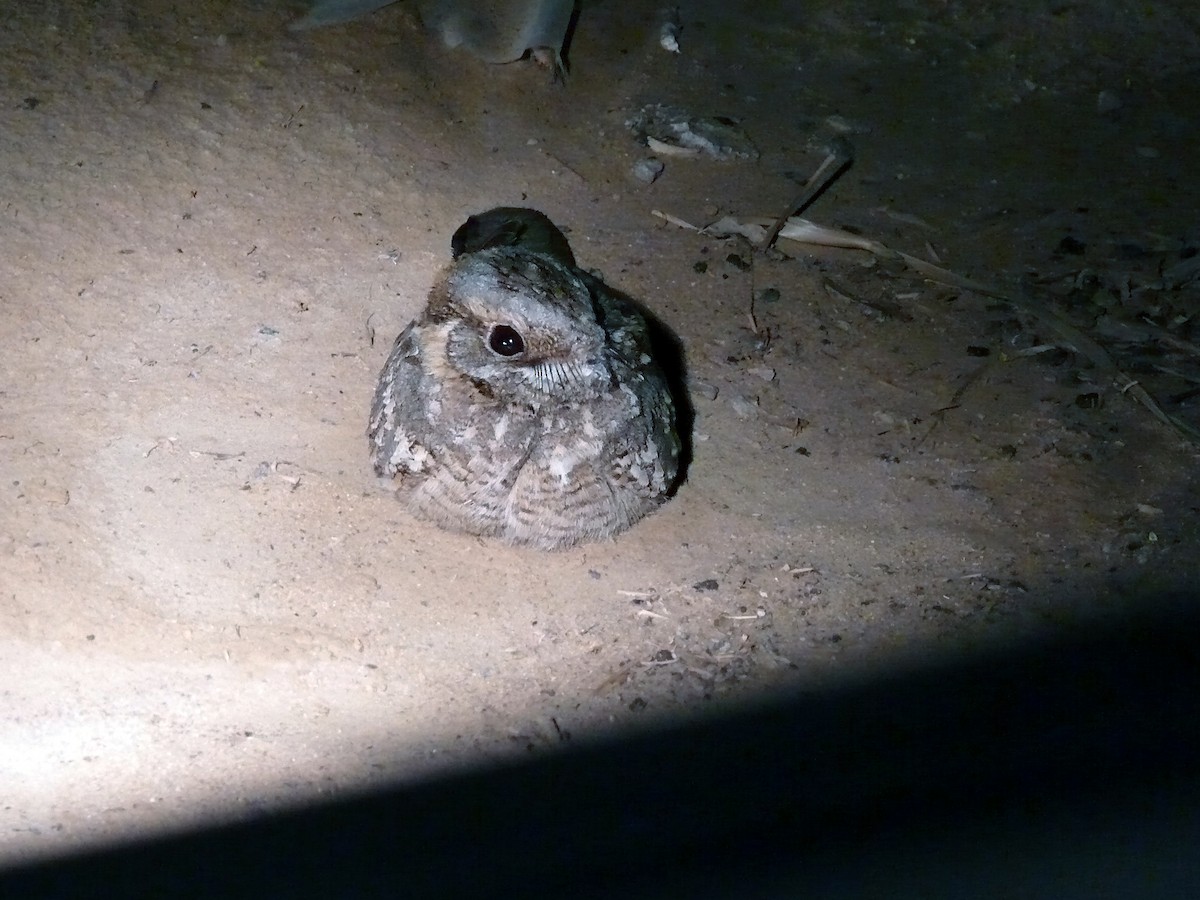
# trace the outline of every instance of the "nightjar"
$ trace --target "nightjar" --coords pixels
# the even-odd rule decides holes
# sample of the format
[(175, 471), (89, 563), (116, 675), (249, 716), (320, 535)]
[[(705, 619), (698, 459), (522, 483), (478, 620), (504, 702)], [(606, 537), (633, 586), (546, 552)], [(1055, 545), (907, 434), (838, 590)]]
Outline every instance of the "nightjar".
[(680, 443), (671, 389), (653, 354), (646, 320), (633, 304), (575, 265), (565, 237), (542, 213), (531, 210), (504, 208), (473, 216), (455, 233), (453, 262), (431, 289), (426, 309), (400, 334), (382, 371), (374, 399), (368, 433), (375, 472), (392, 480), (400, 497), (414, 513), (448, 528), (548, 550), (616, 535), (660, 505), (672, 491), (679, 474)]

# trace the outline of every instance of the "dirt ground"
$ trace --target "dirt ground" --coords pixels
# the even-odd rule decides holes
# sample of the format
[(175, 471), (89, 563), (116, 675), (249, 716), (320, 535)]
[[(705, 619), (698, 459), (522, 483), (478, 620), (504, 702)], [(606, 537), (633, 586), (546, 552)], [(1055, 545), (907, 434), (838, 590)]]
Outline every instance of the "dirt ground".
[[(0, 43), (0, 863), (203, 819), (231, 817), (704, 712), (785, 688), (810, 690), (944, 654), (1057, 629), (1200, 582), (1198, 445), (1136, 402), (1135, 379), (1184, 427), (1200, 427), (1196, 254), (1200, 244), (1194, 180), (1200, 132), (1192, 95), (1200, 69), (1200, 14), (1191, 3), (1021, 3), (680, 3), (681, 53), (661, 49), (655, 4), (585, 3), (570, 45), (565, 87), (530, 62), (493, 67), (429, 38), (403, 2), (346, 26), (299, 34), (285, 30), (303, 3), (62, 2), (12, 5)], [(695, 414), (688, 478), (670, 504), (615, 541), (549, 554), (442, 532), (409, 516), (371, 474), (364, 430), (375, 379), (395, 335), (417, 313), (463, 219), (495, 205), (535, 205), (568, 230), (577, 258), (652, 308), (683, 342)], [(853, 142), (856, 163), (804, 213), (1033, 302), (1035, 312), (921, 278), (868, 254), (780, 242), (780, 254), (682, 229), (652, 210), (692, 223), (779, 215), (838, 134)], [(670, 157), (653, 185), (634, 179), (630, 167), (649, 154), (624, 123), (649, 102), (735, 119), (760, 155), (726, 162)], [(1065, 320), (1112, 353), (1115, 372), (1052, 325)]]

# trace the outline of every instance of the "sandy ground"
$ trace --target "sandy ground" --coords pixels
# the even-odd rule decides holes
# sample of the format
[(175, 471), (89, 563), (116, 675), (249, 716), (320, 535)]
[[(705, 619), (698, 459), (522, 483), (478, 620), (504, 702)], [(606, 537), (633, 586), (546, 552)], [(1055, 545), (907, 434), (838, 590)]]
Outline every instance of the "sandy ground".
[[(1168, 384), (1135, 344), (1107, 341), (1098, 324), (1155, 325), (1190, 345), (1197, 283), (1137, 291), (1197, 251), (1194, 169), (1200, 128), (1188, 99), (1200, 67), (1200, 15), (1187, 4), (1063, 4), (1028, 15), (1023, 4), (760, 3), (681, 3), (682, 54), (661, 50), (654, 6), (602, 2), (583, 7), (564, 88), (531, 63), (492, 67), (429, 40), (403, 3), (347, 26), (298, 35), (284, 27), (303, 5), (64, 1), (5, 13), (0, 69), (0, 862), (213, 817), (225, 818), (466, 764), (533, 753), (608, 731), (702, 712), (784, 688), (814, 689), (842, 678), (884, 677), (889, 667), (1071, 624), (1199, 581), (1197, 445), (1156, 419), (1080, 348), (1015, 353), (1064, 340), (1043, 319), (977, 294), (915, 278), (864, 253), (780, 244), (786, 256), (690, 232), (651, 215), (657, 209), (692, 223), (779, 214), (839, 132), (854, 142), (856, 164), (805, 213), (1014, 293), (1022, 276), (1138, 373), (1171, 416), (1200, 425), (1193, 354), (1159, 341), (1158, 362), (1183, 376)], [(549, 555), (441, 532), (411, 518), (373, 480), (363, 430), (375, 379), (393, 338), (418, 310), (465, 216), (496, 205), (536, 205), (567, 229), (579, 260), (656, 311), (685, 346), (695, 417), (689, 477), (671, 503), (618, 540)], [(645, 155), (623, 122), (652, 101), (736, 119), (761, 155), (730, 162), (670, 158), (652, 186), (629, 174)]]

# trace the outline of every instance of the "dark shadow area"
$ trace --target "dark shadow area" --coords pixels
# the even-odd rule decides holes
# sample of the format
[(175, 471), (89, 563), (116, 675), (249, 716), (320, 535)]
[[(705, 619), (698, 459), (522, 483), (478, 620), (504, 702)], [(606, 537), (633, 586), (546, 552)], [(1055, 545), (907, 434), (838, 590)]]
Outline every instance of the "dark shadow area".
[(1200, 628), (1196, 607), (1179, 598), (1144, 617), (1115, 621), (1068, 639), (904, 673), (878, 682), (790, 699), (701, 724), (593, 745), (530, 762), (38, 865), (0, 874), (0, 896), (17, 898), (248, 897), (800, 897), (1143, 897), (1200, 897), (1200, 790), (1196, 639)]

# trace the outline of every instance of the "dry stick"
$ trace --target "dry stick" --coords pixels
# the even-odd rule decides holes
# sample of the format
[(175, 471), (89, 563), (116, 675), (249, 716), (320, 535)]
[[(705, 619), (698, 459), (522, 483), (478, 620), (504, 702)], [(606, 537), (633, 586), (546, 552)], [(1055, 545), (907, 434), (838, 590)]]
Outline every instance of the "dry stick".
[(760, 242), (760, 248), (765, 249), (772, 245), (790, 218), (806, 208), (824, 188), (836, 178), (853, 161), (854, 153), (853, 148), (849, 141), (842, 137), (832, 140), (830, 152), (781, 216), (775, 222)]
[(992, 286), (961, 277), (947, 270), (872, 241), (866, 241), (869, 250), (882, 258), (899, 260), (931, 281), (961, 288), (999, 300), (1043, 323), (1056, 332), (1062, 344), (1087, 358), (1099, 369), (1109, 375), (1123, 393), (1131, 394), (1156, 418), (1195, 442), (1200, 442), (1200, 431), (1164, 411), (1154, 398), (1135, 380), (1122, 371), (1104, 348), (1078, 329), (1060, 312), (1051, 306), (1034, 302), (1028, 283), (1022, 283), (1022, 298), (1009, 295)]
[[(884, 261), (898, 262), (931, 281), (996, 299), (1042, 322), (1058, 334), (1062, 345), (1089, 359), (1096, 367), (1110, 376), (1122, 392), (1130, 394), (1156, 418), (1191, 440), (1200, 444), (1200, 431), (1166, 412), (1141, 385), (1118, 368), (1107, 351), (1068, 321), (1066, 317), (1051, 306), (1034, 303), (1028, 283), (1022, 286), (1023, 297), (1018, 299), (990, 285), (960, 276), (946, 269), (888, 247), (881, 243), (839, 229), (822, 226), (798, 217), (792, 217), (779, 232), (780, 236), (799, 242), (835, 248), (864, 250)], [(771, 220), (752, 219), (737, 224), (743, 234), (750, 230), (754, 235)]]
[(750, 294), (748, 312), (748, 317), (751, 328), (751, 332), (756, 335), (760, 334), (756, 314), (755, 306), (756, 288), (755, 272), (752, 261), (750, 276)]
[(948, 403), (932, 413), (934, 420), (930, 427), (914, 446), (914, 450), (921, 447), (931, 436), (944, 419), (945, 413), (958, 408), (964, 395), (974, 385), (987, 373), (993, 370), (1001, 363), (1006, 362), (1011, 358), (1031, 356), (1057, 349), (1057, 345), (1053, 344), (1047, 345), (1043, 344), (1026, 348), (1007, 357), (988, 361), (967, 376), (956, 390)]
[(904, 322), (913, 322), (913, 316), (899, 304), (881, 299), (873, 300), (856, 294), (847, 288), (836, 283), (833, 279), (827, 277), (822, 279), (822, 285), (826, 292), (846, 302), (857, 303), (870, 309), (883, 316), (897, 319)]
[[(1125, 321), (1119, 323), (1120, 332), (1116, 335), (1117, 339), (1130, 343), (1158, 342), (1183, 353), (1200, 358), (1200, 345), (1185, 340), (1174, 335), (1145, 315), (1142, 315), (1140, 323)], [(1042, 283), (1043, 279), (1038, 279), (1036, 283)]]
[(1175, 369), (1160, 365), (1153, 365), (1155, 370), (1187, 382), (1194, 384), (1200, 384), (1200, 377), (1181, 372)]
[(1097, 368), (1109, 375), (1123, 393), (1131, 394), (1159, 420), (1194, 441), (1200, 442), (1200, 431), (1180, 419), (1165, 412), (1144, 387), (1121, 370), (1105, 349), (1070, 323), (1062, 313), (1050, 306), (1034, 305), (1027, 283), (1022, 283), (1023, 296), (1020, 300), (1010, 297), (1002, 298), (1005, 302), (1045, 323), (1058, 333), (1066, 346), (1090, 359)]
[(968, 279), (877, 242), (835, 229), (819, 226), (804, 220), (795, 220), (798, 227), (780, 230), (783, 237), (821, 245), (864, 249), (881, 259), (898, 261), (931, 281), (967, 290), (1002, 301), (1042, 322), (1057, 333), (1063, 345), (1086, 357), (1099, 369), (1109, 374), (1121, 391), (1132, 395), (1158, 419), (1194, 441), (1200, 441), (1200, 431), (1166, 412), (1140, 384), (1119, 369), (1107, 351), (1069, 322), (1064, 315), (1053, 307), (1033, 302), (1028, 283), (1021, 286), (1024, 296), (1018, 299), (984, 283)]
[(1166, 344), (1177, 350), (1196, 356), (1200, 356), (1200, 346), (1177, 337), (1143, 316), (1143, 320), (1150, 328), (1150, 334), (1151, 338)]

